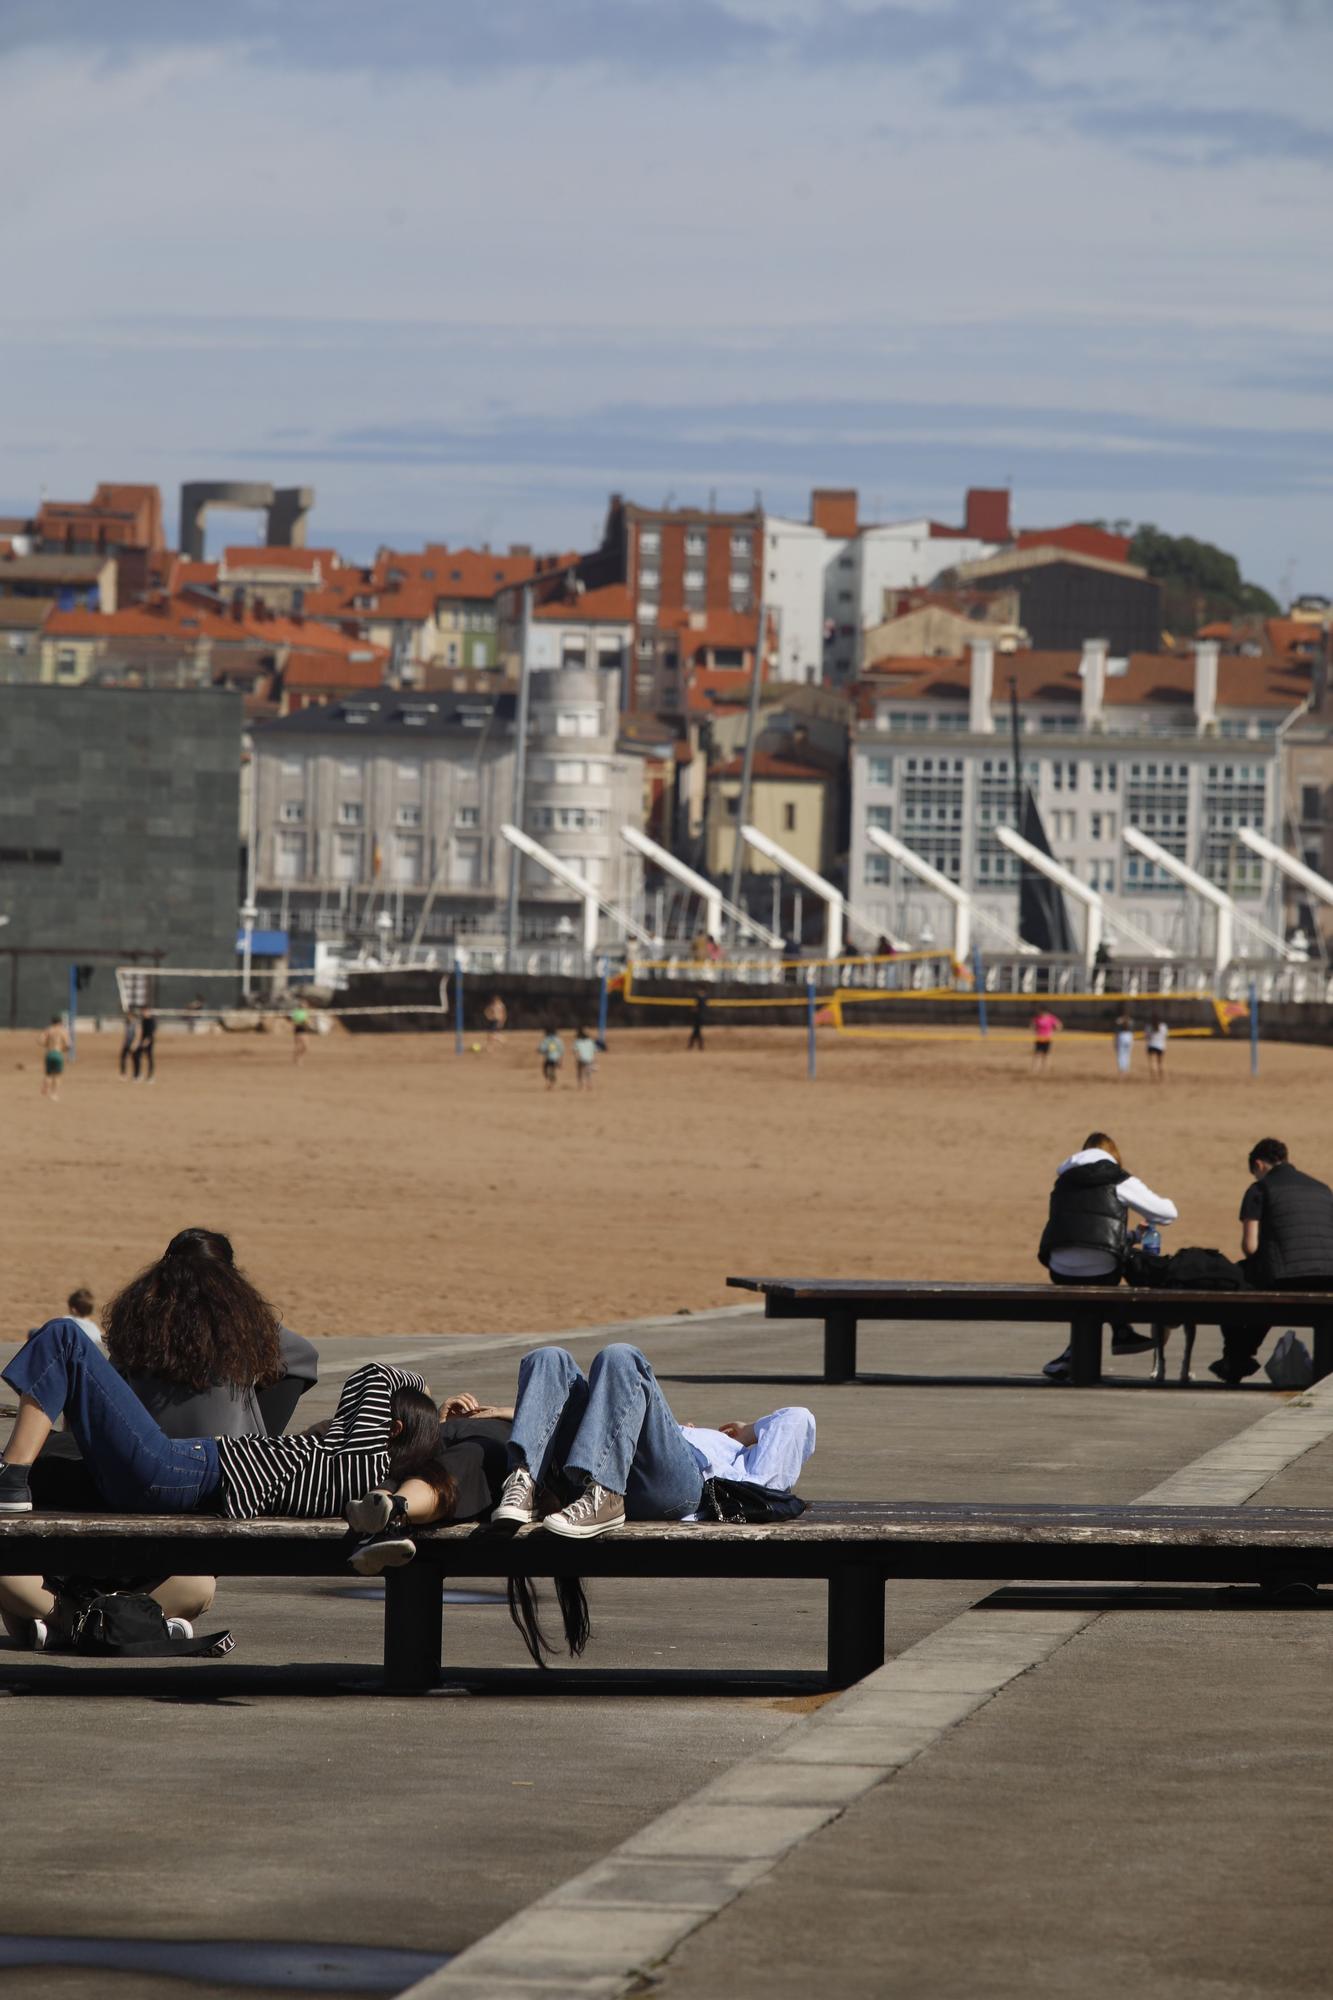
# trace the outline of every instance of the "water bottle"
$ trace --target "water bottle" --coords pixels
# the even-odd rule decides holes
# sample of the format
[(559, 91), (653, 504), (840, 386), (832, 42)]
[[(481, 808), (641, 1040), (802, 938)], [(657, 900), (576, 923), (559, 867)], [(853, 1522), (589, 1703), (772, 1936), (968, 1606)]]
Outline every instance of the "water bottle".
[(1139, 1247), (1147, 1253), (1157, 1255), (1161, 1250), (1161, 1239), (1159, 1229), (1154, 1225), (1149, 1224), (1144, 1226), (1137, 1232)]

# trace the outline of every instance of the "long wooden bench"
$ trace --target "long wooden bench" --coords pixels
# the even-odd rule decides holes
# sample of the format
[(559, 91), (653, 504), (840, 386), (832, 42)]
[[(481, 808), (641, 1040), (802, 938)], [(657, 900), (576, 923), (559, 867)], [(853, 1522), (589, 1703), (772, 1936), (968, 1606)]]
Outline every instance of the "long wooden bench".
[(1072, 1348), (1071, 1383), (1088, 1387), (1102, 1379), (1102, 1326), (1114, 1320), (1160, 1325), (1214, 1325), (1223, 1330), (1260, 1322), (1313, 1330), (1314, 1379), (1333, 1373), (1333, 1294), (1146, 1290), (1126, 1287), (951, 1283), (754, 1276), (732, 1276), (727, 1285), (764, 1295), (766, 1318), (822, 1319), (824, 1330), (824, 1380), (831, 1383), (851, 1382), (857, 1375), (857, 1330), (862, 1321), (1042, 1322), (1067, 1327)]
[[(840, 1502), (815, 1504), (796, 1521), (761, 1525), (638, 1523), (586, 1543), (564, 1540), (536, 1527), (512, 1533), (474, 1525), (430, 1529), (420, 1534), (416, 1561), (386, 1576), (383, 1683), (394, 1692), (424, 1692), (441, 1681), (443, 1590), (461, 1580), (577, 1575), (589, 1579), (817, 1579), (828, 1583), (827, 1686), (845, 1687), (880, 1667), (885, 1655), (885, 1582), (896, 1578), (1229, 1584), (1333, 1581), (1333, 1510)], [(350, 1536), (342, 1523), (274, 1519), (233, 1523), (206, 1516), (144, 1517), (49, 1515), (0, 1518), (0, 1572), (106, 1575), (182, 1572), (265, 1577), (346, 1577)]]

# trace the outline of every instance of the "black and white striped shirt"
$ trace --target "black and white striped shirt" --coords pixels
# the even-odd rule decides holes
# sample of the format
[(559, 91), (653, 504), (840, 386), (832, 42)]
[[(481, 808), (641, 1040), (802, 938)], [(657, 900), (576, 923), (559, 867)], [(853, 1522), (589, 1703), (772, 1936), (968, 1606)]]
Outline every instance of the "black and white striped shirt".
[(333, 1418), (324, 1436), (225, 1436), (216, 1438), (221, 1474), (222, 1512), (230, 1519), (246, 1519), (264, 1515), (310, 1518), (337, 1517), (349, 1500), (385, 1483), (388, 1468), (392, 1394), (401, 1386), (427, 1393), (427, 1384), (419, 1374), (372, 1362), (355, 1371), (345, 1383)]

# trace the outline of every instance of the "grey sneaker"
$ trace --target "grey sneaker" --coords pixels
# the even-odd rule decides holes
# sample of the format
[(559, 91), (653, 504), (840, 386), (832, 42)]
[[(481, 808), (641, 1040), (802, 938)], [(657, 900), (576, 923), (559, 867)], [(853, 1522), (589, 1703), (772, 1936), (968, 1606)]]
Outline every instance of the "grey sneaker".
[(0, 1463), (0, 1514), (32, 1513), (33, 1509), (29, 1482), (30, 1466)]
[(413, 1560), (417, 1552), (415, 1542), (408, 1533), (394, 1529), (381, 1534), (371, 1535), (357, 1545), (348, 1558), (349, 1566), (359, 1575), (373, 1577), (383, 1575), (387, 1570), (402, 1567)]
[(516, 1467), (506, 1478), (499, 1501), (492, 1512), (491, 1521), (519, 1526), (532, 1523), (537, 1517), (535, 1481), (526, 1467)]
[(574, 1502), (545, 1517), (544, 1526), (556, 1534), (570, 1538), (587, 1539), (623, 1526), (626, 1520), (624, 1496), (613, 1492), (590, 1480), (585, 1490)]

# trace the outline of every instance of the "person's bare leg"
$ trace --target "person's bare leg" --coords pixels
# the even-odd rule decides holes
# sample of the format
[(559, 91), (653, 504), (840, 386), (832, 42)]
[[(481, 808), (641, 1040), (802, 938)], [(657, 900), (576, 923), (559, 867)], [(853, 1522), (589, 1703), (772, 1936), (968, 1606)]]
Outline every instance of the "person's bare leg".
[(20, 1397), (19, 1412), (0, 1458), (7, 1465), (32, 1465), (53, 1428), (53, 1424), (33, 1398), (25, 1394)]
[(0, 1577), (0, 1616), (10, 1637), (23, 1636), (14, 1629), (17, 1623), (49, 1618), (56, 1603), (54, 1595), (46, 1589), (41, 1576), (12, 1575)]
[(210, 1609), (214, 1600), (217, 1579), (212, 1576), (187, 1576), (168, 1577), (150, 1593), (167, 1617), (180, 1617), (192, 1623)]

